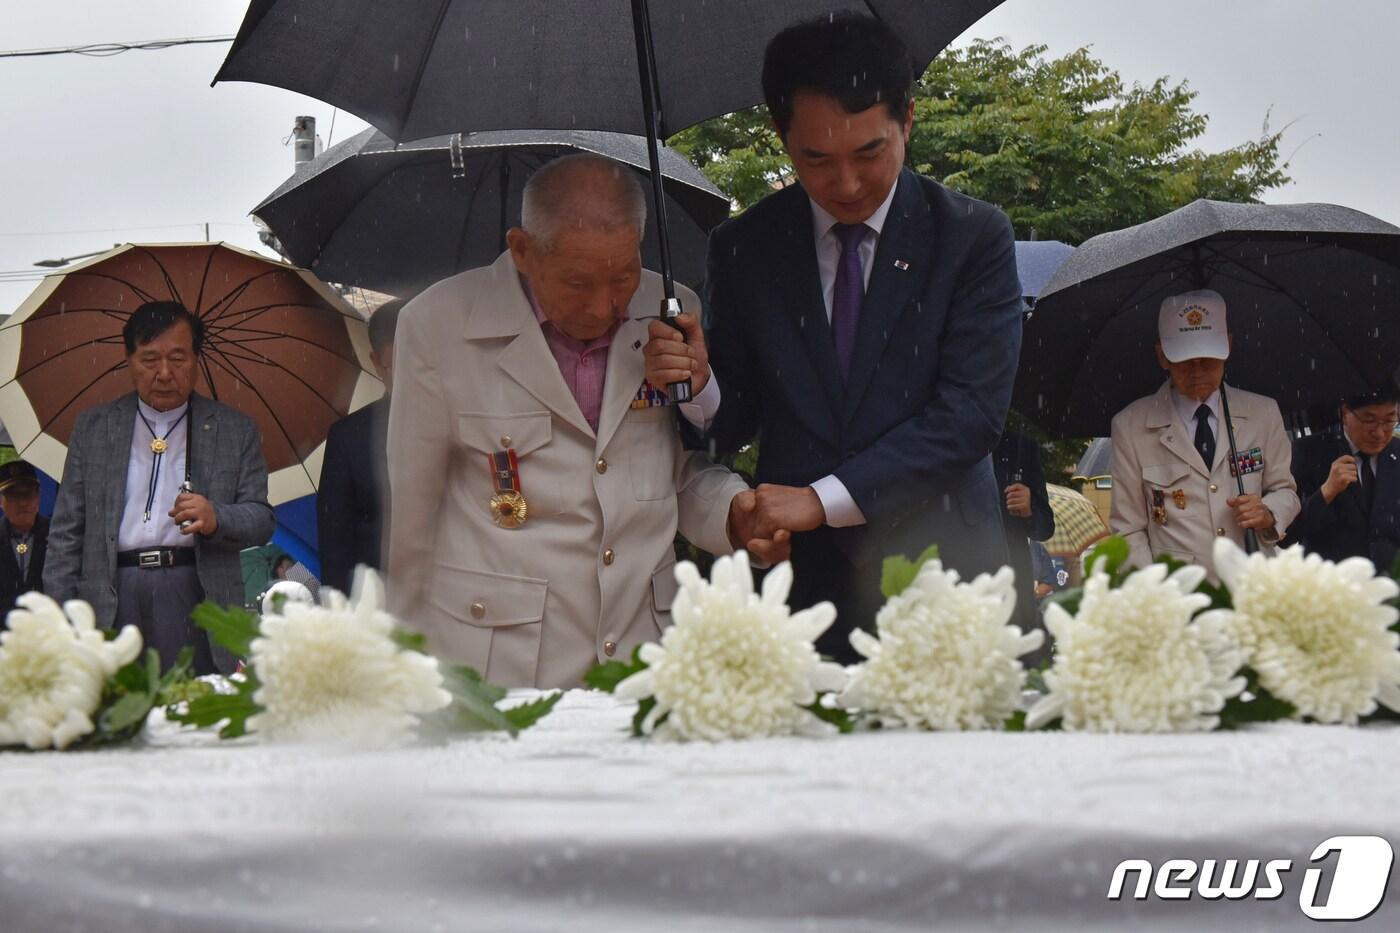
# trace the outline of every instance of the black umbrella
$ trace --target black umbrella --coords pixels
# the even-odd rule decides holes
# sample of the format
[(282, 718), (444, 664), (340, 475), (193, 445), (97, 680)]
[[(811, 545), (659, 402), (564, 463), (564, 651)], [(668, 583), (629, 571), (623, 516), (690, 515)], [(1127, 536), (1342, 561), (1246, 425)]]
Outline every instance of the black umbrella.
[(1210, 288), (1224, 295), (1234, 344), (1226, 373), (1230, 384), (1275, 398), (1285, 413), (1336, 404), (1341, 397), (1392, 385), (1400, 359), (1400, 228), (1358, 211), (1329, 204), (1274, 205), (1238, 204), (1201, 200), (1147, 223), (1091, 238), (1069, 256), (1040, 297), (1027, 322), (1013, 406), (1056, 437), (1107, 436), (1112, 416), (1134, 399), (1153, 393), (1166, 377), (1155, 361), (1156, 322), (1163, 297), (1197, 288)]
[[(885, 19), (906, 40), (918, 68), (923, 69), (947, 44), (1001, 0), (656, 0), (654, 16), (647, 0), (548, 0), (345, 3), (341, 0), (253, 0), (228, 56), (215, 79), (255, 81), (305, 93), (357, 114), (398, 141), (469, 130), (544, 128), (633, 132), (647, 136), (664, 288), (663, 316), (680, 313), (674, 296), (657, 141), (701, 120), (761, 102), (760, 74), (763, 51), (770, 38), (790, 23), (847, 8)], [(688, 397), (688, 383), (678, 383), (671, 394)]]
[[(449, 274), (491, 263), (504, 248), (504, 232), (519, 219), (523, 185), (538, 167), (559, 155), (581, 151), (598, 153), (634, 166), (644, 176), (648, 162), (646, 140), (636, 136), (586, 131), (518, 130), (464, 134), (399, 144), (371, 128), (323, 152), (284, 183), (251, 212), (271, 228), (287, 257), (327, 280), (407, 297)], [(703, 279), (707, 232), (729, 216), (730, 201), (678, 153), (663, 148), (661, 159), (672, 223), (671, 238), (676, 278), (693, 286)], [(660, 251), (654, 223), (643, 244), (643, 260), (654, 268)]]

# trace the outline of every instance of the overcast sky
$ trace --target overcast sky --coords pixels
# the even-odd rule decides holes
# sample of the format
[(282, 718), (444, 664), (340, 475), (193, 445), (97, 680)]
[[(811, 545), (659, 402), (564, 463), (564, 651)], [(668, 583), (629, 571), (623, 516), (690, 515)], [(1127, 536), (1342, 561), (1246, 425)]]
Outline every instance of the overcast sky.
[[(284, 91), (239, 82), (208, 87), (228, 45), (204, 45), (93, 58), (72, 55), (0, 60), (0, 206), (0, 314), (13, 310), (36, 285), (33, 262), (104, 249), (118, 242), (202, 240), (206, 221), (212, 237), (256, 249), (259, 245), (247, 212), (292, 172), (292, 149), (284, 143), (298, 114), (315, 116), (323, 140), (342, 140), (365, 126), (345, 113), (335, 114), (324, 104)], [(1394, 60), (1394, 39), (1400, 32), (1400, 3), (1387, 0), (1008, 0), (963, 38), (1003, 36), (1017, 47), (1043, 41), (1057, 54), (1085, 45), (1128, 79), (1146, 83), (1162, 75), (1188, 80), (1200, 93), (1196, 108), (1212, 116), (1204, 147), (1215, 150), (1258, 136), (1271, 106), (1273, 127), (1289, 125), (1282, 151), (1292, 157), (1293, 184), (1267, 196), (1272, 202), (1329, 201), (1353, 206), (1400, 224), (1400, 188), (1395, 167), (1400, 156), (1400, 68)], [(141, 0), (137, 2), (0, 0), (0, 50), (195, 36), (232, 35), (241, 21), (246, 0)]]

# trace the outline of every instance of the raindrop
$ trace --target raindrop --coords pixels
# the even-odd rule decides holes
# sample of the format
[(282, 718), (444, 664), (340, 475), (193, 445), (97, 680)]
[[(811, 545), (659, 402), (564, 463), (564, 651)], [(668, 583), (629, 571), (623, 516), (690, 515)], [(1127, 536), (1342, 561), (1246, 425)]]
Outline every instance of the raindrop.
[(394, 52), (393, 59), (393, 65), (392, 63), (393, 71), (396, 72), (399, 70), (399, 54)]

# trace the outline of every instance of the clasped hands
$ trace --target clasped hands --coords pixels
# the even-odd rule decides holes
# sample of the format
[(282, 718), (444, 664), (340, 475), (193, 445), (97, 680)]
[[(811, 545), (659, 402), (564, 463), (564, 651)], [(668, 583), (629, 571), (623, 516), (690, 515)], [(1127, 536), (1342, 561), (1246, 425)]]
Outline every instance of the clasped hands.
[(744, 549), (760, 560), (771, 565), (789, 559), (792, 533), (812, 530), (825, 523), (826, 517), (823, 506), (813, 487), (794, 487), (761, 483), (757, 488), (740, 492), (731, 500), (728, 525), (730, 542), (737, 549)]
[[(730, 503), (728, 526), (730, 544), (737, 549), (744, 549), (764, 563), (775, 564), (789, 558), (792, 533), (815, 529), (826, 522), (825, 509), (813, 488), (762, 484), (755, 488), (736, 494)], [(691, 381), (692, 397), (698, 396), (710, 379), (708, 355), (701, 323), (695, 315), (687, 312), (675, 318), (675, 325), (653, 320), (648, 327), (649, 340), (644, 350), (646, 377), (656, 388), (687, 380)]]

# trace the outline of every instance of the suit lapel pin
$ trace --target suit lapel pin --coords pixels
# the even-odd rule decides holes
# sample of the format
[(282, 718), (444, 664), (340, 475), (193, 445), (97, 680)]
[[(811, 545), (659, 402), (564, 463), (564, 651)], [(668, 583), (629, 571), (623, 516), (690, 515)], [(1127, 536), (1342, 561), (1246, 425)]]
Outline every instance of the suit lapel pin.
[(908, 262), (903, 260), (895, 260), (894, 265), (898, 270), (904, 271), (908, 270), (909, 266)]

